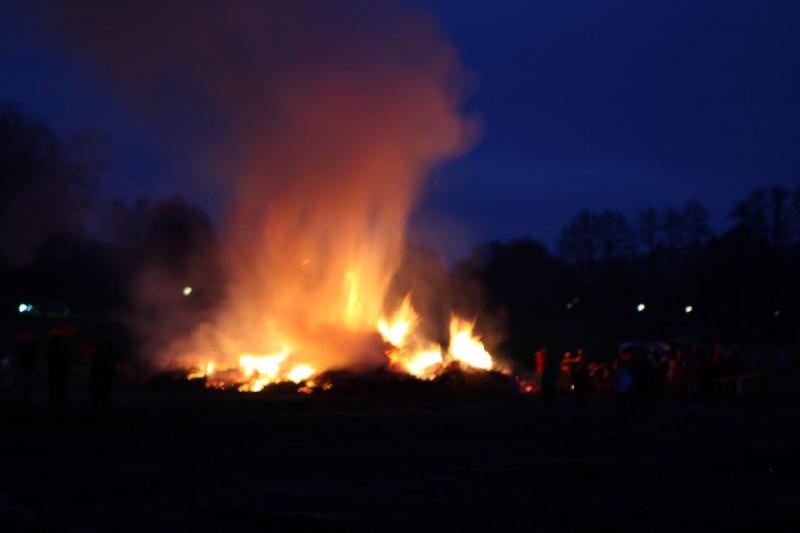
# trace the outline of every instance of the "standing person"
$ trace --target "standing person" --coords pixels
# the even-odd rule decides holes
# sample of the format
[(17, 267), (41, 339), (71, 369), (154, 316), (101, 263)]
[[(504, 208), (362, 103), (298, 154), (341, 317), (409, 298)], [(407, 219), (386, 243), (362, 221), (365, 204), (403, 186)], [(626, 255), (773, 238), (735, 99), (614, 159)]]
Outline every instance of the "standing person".
[(589, 366), (589, 361), (583, 349), (579, 348), (576, 354), (572, 375), (573, 384), (575, 389), (575, 393), (578, 404), (583, 407), (587, 403), (591, 390), (591, 378)]
[(99, 344), (96, 351), (92, 355), (90, 366), (89, 381), (89, 392), (90, 402), (93, 407), (102, 409), (110, 405), (111, 400), (113, 380), (115, 376), (115, 371), (117, 354), (112, 342), (105, 340)]
[(668, 387), (674, 396), (679, 389), (681, 381), (681, 364), (684, 358), (682, 348), (678, 348), (671, 357), (667, 360), (667, 370), (666, 379)]
[(68, 341), (66, 337), (58, 333), (51, 333), (48, 340), (46, 353), (47, 365), (48, 401), (52, 406), (62, 406), (66, 404), (67, 390), (67, 381), (69, 373), (70, 363), (70, 354)]
[(714, 374), (714, 352), (705, 348), (698, 350), (697, 363), (697, 387), (698, 395), (701, 399), (708, 400), (713, 400)]
[(544, 399), (549, 402), (553, 402), (556, 397), (557, 388), (559, 383), (561, 367), (561, 357), (555, 356), (553, 352), (545, 348), (544, 365), (542, 373), (542, 391)]
[(656, 358), (655, 351), (652, 347), (645, 348), (644, 346), (636, 345), (633, 352), (632, 367), (634, 380), (633, 389), (634, 404), (638, 412), (648, 412), (653, 408), (655, 396), (655, 390), (657, 382), (658, 363)]
[(36, 336), (31, 332), (26, 331), (19, 334), (15, 337), (16, 344), (15, 348), (13, 365), (14, 385), (20, 401), (25, 405), (29, 405), (32, 403), (33, 385), (36, 368), (37, 358), (37, 347)]
[(691, 346), (689, 350), (686, 353), (686, 358), (684, 362), (684, 379), (685, 393), (688, 400), (693, 400), (697, 397), (699, 378), (699, 350), (697, 346)]
[(0, 353), (0, 403), (7, 403), (12, 397), (14, 389), (13, 377), (13, 361), (11, 353), (2, 353), (6, 350)]
[(631, 409), (634, 384), (634, 375), (631, 368), (631, 355), (621, 350), (616, 362), (614, 372), (614, 391), (618, 401), (618, 414), (620, 421), (625, 422), (629, 419)]
[(548, 347), (544, 347), (535, 352), (535, 380), (534, 387), (537, 392), (541, 392), (542, 388), (542, 378), (544, 371), (545, 365), (545, 361), (547, 354)]

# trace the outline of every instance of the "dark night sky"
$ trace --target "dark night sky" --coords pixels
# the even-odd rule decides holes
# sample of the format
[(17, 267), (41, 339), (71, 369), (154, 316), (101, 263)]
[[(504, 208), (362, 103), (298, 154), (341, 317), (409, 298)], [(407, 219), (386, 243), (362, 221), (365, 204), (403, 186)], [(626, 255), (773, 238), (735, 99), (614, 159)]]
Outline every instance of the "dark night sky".
[[(779, 183), (800, 185), (800, 53), (800, 4), (794, 1), (700, 1), (534, 1), (467, 2), (463, 0), (416, 0), (433, 11), (456, 46), (464, 63), (476, 73), (479, 81), (465, 107), (481, 115), (485, 130), (478, 145), (468, 154), (438, 170), (413, 224), (417, 235), (434, 226), (447, 228), (447, 239), (432, 239), (450, 258), (465, 251), (470, 244), (486, 239), (531, 236), (553, 245), (560, 229), (581, 207), (621, 209), (631, 214), (644, 205), (666, 206), (696, 199), (708, 204), (717, 226), (722, 226), (733, 203), (753, 188)], [(108, 132), (114, 141), (115, 173), (106, 185), (106, 194), (127, 196), (182, 192), (180, 182), (166, 178), (181, 173), (179, 162), (172, 160), (104, 81), (67, 52), (33, 32), (11, 11), (0, 17), (0, 98), (18, 100), (65, 132), (92, 125)], [(209, 207), (210, 192), (193, 198)]]

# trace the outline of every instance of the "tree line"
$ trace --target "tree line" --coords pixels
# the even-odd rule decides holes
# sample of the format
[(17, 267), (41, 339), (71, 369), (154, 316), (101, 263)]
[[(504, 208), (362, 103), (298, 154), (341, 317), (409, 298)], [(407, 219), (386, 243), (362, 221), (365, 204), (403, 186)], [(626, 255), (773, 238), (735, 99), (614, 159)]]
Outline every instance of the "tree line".
[[(777, 186), (755, 190), (732, 206), (728, 228), (716, 232), (710, 227), (708, 210), (698, 201), (679, 207), (643, 207), (634, 218), (617, 211), (583, 209), (563, 228), (555, 251), (532, 239), (483, 243), (448, 271), (433, 252), (410, 247), (403, 283), (422, 285), (420, 306), (442, 315), (441, 292), (449, 292), (450, 306), (463, 307), (479, 316), (478, 324), (499, 354), (524, 363), (542, 345), (611, 347), (622, 340), (669, 340), (681, 337), (736, 343), (797, 343), (800, 310), (800, 190)], [(224, 275), (220, 262), (218, 237), (213, 223), (203, 210), (180, 198), (101, 201), (96, 185), (109, 167), (105, 157), (108, 141), (96, 131), (87, 131), (67, 140), (58, 135), (48, 125), (14, 105), (0, 103), (0, 174), (4, 194), (0, 196), (0, 301), (5, 319), (15, 315), (18, 303), (28, 300), (103, 316), (128, 317), (134, 308), (151, 320), (161, 320), (160, 312), (190, 312), (180, 292), (183, 285), (194, 285), (191, 313), (200, 318), (223, 297)], [(156, 292), (142, 290), (143, 286), (163, 288)], [(175, 327), (191, 327), (191, 318)]]
[(752, 344), (797, 343), (800, 310), (800, 186), (794, 190), (778, 185), (753, 191), (731, 208), (729, 226), (719, 233), (712, 230), (707, 209), (695, 200), (682, 207), (644, 207), (632, 218), (618, 211), (583, 209), (562, 229), (555, 254), (533, 239), (487, 243), (476, 247), (471, 257), (457, 265), (455, 271), (463, 277), (480, 280), (489, 310), (504, 315), (508, 333), (501, 349), (514, 359), (526, 359), (539, 345), (603, 345), (606, 351), (622, 340), (673, 340), (686, 337), (697, 341)]

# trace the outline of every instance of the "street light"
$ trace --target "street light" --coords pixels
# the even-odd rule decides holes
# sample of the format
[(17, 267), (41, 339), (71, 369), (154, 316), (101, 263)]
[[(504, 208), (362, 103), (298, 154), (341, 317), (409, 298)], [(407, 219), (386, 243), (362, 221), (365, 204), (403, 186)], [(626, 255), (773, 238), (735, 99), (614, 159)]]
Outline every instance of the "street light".
[(637, 306), (637, 312), (641, 312), (645, 311), (646, 307), (647, 306), (643, 303), (639, 303)]
[(692, 313), (693, 311), (693, 306), (691, 305), (687, 305), (685, 308), (685, 313), (688, 314)]
[(187, 286), (183, 288), (182, 291), (183, 296), (187, 297), (192, 294), (193, 290), (194, 289), (190, 286)]

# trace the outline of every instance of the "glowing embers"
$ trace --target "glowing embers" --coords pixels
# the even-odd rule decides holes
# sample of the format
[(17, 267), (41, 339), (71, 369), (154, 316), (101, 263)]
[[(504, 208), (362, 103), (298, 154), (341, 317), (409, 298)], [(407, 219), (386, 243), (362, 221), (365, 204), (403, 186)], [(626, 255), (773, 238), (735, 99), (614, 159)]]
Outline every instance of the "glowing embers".
[(207, 388), (232, 389), (249, 392), (258, 392), (262, 390), (268, 385), (275, 383), (290, 382), (297, 384), (303, 384), (316, 373), (316, 369), (309, 365), (301, 363), (289, 365), (286, 364), (290, 357), (289, 349), (285, 349), (276, 354), (260, 355), (245, 353), (239, 357), (239, 367), (217, 371), (214, 361), (208, 361), (203, 368), (195, 369), (187, 375), (187, 379), (204, 379)]
[(239, 361), (240, 370), (245, 378), (245, 382), (239, 385), (238, 390), (243, 391), (256, 392), (260, 391), (269, 384), (280, 382), (287, 382), (300, 383), (305, 381), (317, 371), (308, 364), (295, 364), (286, 370), (284, 364), (289, 356), (289, 350), (285, 349), (278, 353), (270, 355), (241, 354)]
[(446, 354), (438, 344), (422, 337), (418, 327), (420, 321), (411, 304), (410, 295), (406, 295), (398, 309), (388, 318), (381, 319), (378, 324), (378, 330), (389, 347), (386, 352), (387, 357), (391, 366), (422, 379), (434, 379), (448, 362), (457, 362), (466, 367), (490, 371), (494, 366), (493, 359), (480, 340), (474, 333), (474, 321), (467, 321), (453, 314), (450, 323), (450, 343)]
[(431, 379), (435, 378), (444, 363), (444, 358), (441, 350), (437, 345), (433, 345), (426, 349), (421, 349), (417, 350), (392, 346), (387, 351), (387, 356), (390, 366), (398, 370), (412, 375), (421, 379)]
[(405, 362), (405, 367), (412, 375), (419, 376), (429, 376), (431, 371), (444, 363), (441, 351), (438, 347), (427, 351), (416, 352), (409, 360)]
[(212, 361), (208, 361), (203, 368), (193, 370), (187, 375), (187, 379), (197, 379), (208, 378), (212, 376), (215, 370), (215, 363)]

